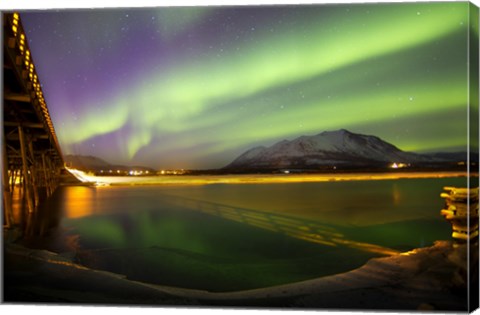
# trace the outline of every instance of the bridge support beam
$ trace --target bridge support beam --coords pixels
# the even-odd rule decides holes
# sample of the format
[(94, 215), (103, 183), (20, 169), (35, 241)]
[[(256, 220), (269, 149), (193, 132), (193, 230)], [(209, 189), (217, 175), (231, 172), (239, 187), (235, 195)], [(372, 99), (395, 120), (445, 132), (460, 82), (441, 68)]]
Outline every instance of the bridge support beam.
[(31, 159), (30, 173), (31, 189), (33, 193), (33, 198), (34, 208), (36, 209), (38, 206), (40, 201), (39, 186), (39, 174), (38, 163), (35, 158), (35, 153), (33, 147), (33, 140), (29, 139), (28, 145), (28, 149)]
[(9, 166), (7, 153), (6, 148), (5, 136), (2, 132), (3, 138), (3, 143), (2, 170), (3, 174), (2, 178), (3, 194), (4, 220), (6, 227), (10, 227), (14, 224), (13, 219), (12, 198), (11, 187), (9, 181)]
[(35, 213), (42, 201), (49, 197), (54, 193), (60, 182), (60, 164), (49, 155), (49, 150), (44, 150), (40, 151), (35, 149), (35, 143), (32, 144), (32, 138), (23, 126), (17, 126), (17, 135), (18, 151), (4, 141), (2, 145), (3, 149), (2, 158), (2, 177), (1, 182), (3, 186), (3, 209), (4, 227), (8, 228), (20, 225), (22, 225), (24, 215)]
[(47, 196), (50, 196), (52, 192), (51, 191), (49, 176), (50, 175), (49, 170), (47, 170), (46, 158), (45, 153), (42, 153), (41, 155), (42, 161), (43, 175), (45, 188), (46, 190)]
[(18, 126), (18, 130), (20, 143), (22, 163), (23, 178), (24, 194), (24, 198), (26, 198), (27, 203), (29, 212), (33, 212), (35, 208), (34, 202), (31, 190), (31, 183), (28, 165), (27, 152), (25, 135), (22, 126)]

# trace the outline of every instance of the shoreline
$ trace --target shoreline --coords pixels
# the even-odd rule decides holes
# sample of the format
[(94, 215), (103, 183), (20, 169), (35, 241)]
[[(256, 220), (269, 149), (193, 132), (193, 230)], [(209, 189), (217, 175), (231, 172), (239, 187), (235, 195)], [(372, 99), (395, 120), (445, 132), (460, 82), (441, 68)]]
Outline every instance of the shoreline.
[[(446, 310), (463, 311), (467, 310), (466, 284), (462, 276), (467, 249), (466, 244), (455, 248), (449, 241), (437, 241), (434, 245), (387, 257), (373, 258), (357, 269), (334, 275), (288, 284), (242, 291), (226, 292), (213, 292), (172, 287), (130, 280), (122, 275), (100, 270), (95, 270), (73, 263), (71, 259), (46, 250), (32, 250), (16, 244), (5, 244), (5, 264), (10, 266), (4, 289), (6, 303), (36, 302), (43, 303), (64, 303), (166, 306), (170, 305), (246, 307), (267, 308), (290, 307), (294, 309), (369, 309), (386, 310), (390, 309), (409, 310)], [(33, 271), (29, 267), (36, 266)], [(16, 301), (11, 295), (18, 297)]]

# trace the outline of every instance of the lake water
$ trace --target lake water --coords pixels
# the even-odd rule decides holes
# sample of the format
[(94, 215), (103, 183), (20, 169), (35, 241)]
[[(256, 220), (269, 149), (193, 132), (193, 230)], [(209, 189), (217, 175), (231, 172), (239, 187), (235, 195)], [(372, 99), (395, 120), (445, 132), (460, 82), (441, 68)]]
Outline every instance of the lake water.
[(68, 186), (60, 187), (39, 213), (48, 209), (41, 228), (47, 234), (27, 240), (27, 245), (59, 252), (88, 267), (106, 270), (126, 275), (130, 279), (159, 284), (214, 291), (226, 291), (255, 288), (304, 280), (343, 272), (357, 268), (373, 257), (378, 257), (430, 245), (436, 240), (449, 240), (452, 227), (439, 215), (444, 203), (439, 196), (444, 186), (466, 186), (466, 178), (444, 178), (440, 179), (413, 179), (274, 184), (223, 184), (192, 186), (150, 186), (100, 187)]

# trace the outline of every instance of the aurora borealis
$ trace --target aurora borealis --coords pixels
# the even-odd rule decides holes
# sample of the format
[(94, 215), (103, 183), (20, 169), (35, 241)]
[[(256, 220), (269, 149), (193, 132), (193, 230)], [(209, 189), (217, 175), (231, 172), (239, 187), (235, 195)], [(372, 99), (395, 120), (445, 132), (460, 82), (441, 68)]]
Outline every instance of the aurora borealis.
[(469, 3), (419, 3), (229, 7), (208, 7), (72, 10), (22, 12), (21, 16), (47, 103), (64, 153), (95, 155), (113, 163), (145, 165), (157, 168), (214, 168), (224, 166), (245, 150), (258, 145), (270, 145), (281, 140), (342, 128), (355, 132), (376, 135), (406, 151), (446, 151), (465, 150), (467, 143), (468, 65)]

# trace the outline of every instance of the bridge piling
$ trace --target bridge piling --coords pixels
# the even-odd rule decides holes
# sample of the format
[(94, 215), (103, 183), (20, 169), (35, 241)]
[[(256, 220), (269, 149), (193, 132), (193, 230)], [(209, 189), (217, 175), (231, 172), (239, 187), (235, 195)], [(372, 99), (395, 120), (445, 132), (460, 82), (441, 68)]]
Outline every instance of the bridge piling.
[(22, 176), (24, 189), (24, 198), (26, 198), (29, 212), (33, 212), (35, 207), (34, 206), (34, 202), (32, 198), (30, 176), (29, 172), (27, 155), (26, 148), (26, 141), (22, 126), (18, 126), (19, 139), (20, 143), (22, 163), (23, 172)]
[(33, 198), (34, 208), (36, 209), (38, 206), (40, 201), (39, 186), (38, 176), (39, 174), (38, 163), (35, 158), (35, 155), (33, 147), (33, 139), (30, 138), (29, 141), (28, 146), (28, 150), (30, 154), (31, 158), (30, 175), (31, 185), (31, 189), (33, 192)]
[(44, 179), (44, 183), (46, 190), (47, 196), (50, 196), (51, 194), (51, 190), (49, 182), (48, 173), (46, 163), (45, 151), (44, 153), (43, 151), (41, 155), (43, 172)]
[(3, 196), (4, 218), (6, 227), (9, 227), (13, 225), (13, 216), (12, 201), (12, 197), (11, 186), (9, 182), (9, 168), (7, 155), (6, 150), (6, 143), (4, 133), (1, 141), (3, 142), (2, 167), (3, 177), (2, 175)]

